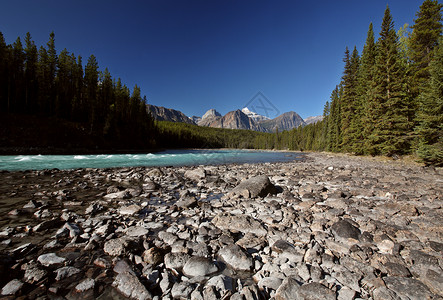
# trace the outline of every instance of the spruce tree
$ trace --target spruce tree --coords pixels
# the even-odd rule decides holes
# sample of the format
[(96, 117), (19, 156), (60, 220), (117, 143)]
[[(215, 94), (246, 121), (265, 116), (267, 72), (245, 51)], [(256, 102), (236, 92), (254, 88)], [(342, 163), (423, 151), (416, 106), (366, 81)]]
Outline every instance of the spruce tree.
[(357, 77), (360, 60), (356, 47), (355, 46), (351, 56), (346, 48), (345, 64), (345, 68), (343, 78), (343, 95), (341, 99), (341, 130), (343, 138), (341, 148), (345, 151), (349, 152), (353, 150), (359, 133), (359, 117), (360, 106), (359, 99), (357, 96)]
[(37, 80), (37, 65), (38, 55), (37, 48), (35, 44), (32, 40), (30, 33), (28, 32), (25, 38), (25, 60), (26, 58), (25, 67), (25, 107), (28, 112), (35, 112), (37, 104), (38, 83)]
[(371, 99), (373, 99), (373, 89), (371, 83), (373, 82), (374, 72), (374, 68), (376, 53), (376, 47), (372, 23), (370, 23), (365, 44), (362, 52), (361, 61), (358, 73), (357, 95), (360, 104), (361, 132), (360, 143), (356, 143), (353, 150), (359, 154), (369, 153), (367, 148), (368, 144), (367, 137), (372, 133), (373, 127), (373, 109)]
[(369, 149), (372, 154), (382, 154), (386, 155), (401, 154), (407, 152), (409, 149), (410, 138), (408, 134), (412, 126), (410, 99), (408, 98), (406, 89), (405, 72), (398, 49), (399, 48), (397, 35), (394, 29), (394, 24), (388, 5), (384, 15), (380, 36), (377, 43), (377, 53), (375, 61), (373, 85), (374, 94), (370, 101), (372, 117), (371, 118), (371, 133), (368, 138), (369, 142)]
[(0, 112), (4, 112), (7, 111), (8, 87), (8, 63), (9, 51), (7, 46), (2, 32), (0, 32)]
[(98, 64), (96, 59), (94, 55), (91, 54), (85, 67), (85, 76), (84, 80), (86, 91), (86, 101), (87, 109), (89, 113), (89, 123), (91, 127), (91, 133), (97, 121), (97, 111), (99, 108), (97, 102), (98, 77), (99, 73), (98, 72)]
[(442, 33), (442, 17), (441, 10), (443, 6), (436, 0), (425, 0), (420, 7), (420, 9), (416, 14), (417, 18), (412, 26), (411, 25), (412, 31), (409, 41), (410, 52), (412, 64), (412, 92), (414, 97), (418, 95), (419, 91), (419, 87), (423, 85), (430, 77), (429, 66), (433, 56), (433, 49), (438, 44), (438, 40)]
[(419, 137), (419, 145), (417, 151), (418, 156), (427, 164), (433, 164), (439, 166), (443, 166), (443, 38), (441, 38), (440, 43), (435, 49), (433, 59), (429, 65), (430, 80), (425, 85), (422, 92), (419, 97), (419, 107), (418, 118), (419, 124), (415, 130)]

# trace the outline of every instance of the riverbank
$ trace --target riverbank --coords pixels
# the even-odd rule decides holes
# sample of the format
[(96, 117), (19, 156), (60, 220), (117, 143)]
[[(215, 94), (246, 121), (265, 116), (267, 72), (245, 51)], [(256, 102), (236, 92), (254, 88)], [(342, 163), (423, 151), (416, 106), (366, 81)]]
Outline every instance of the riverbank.
[(180, 299), (349, 299), (357, 298), (392, 299), (399, 297), (414, 299), (430, 299), (442, 296), (443, 238), (443, 189), (442, 170), (425, 168), (412, 162), (320, 153), (306, 153), (303, 160), (286, 163), (181, 167), (60, 170), (0, 172), (0, 213), (4, 216), (0, 221), (0, 286), (5, 297), (34, 299), (46, 295), (77, 299), (99, 298)]

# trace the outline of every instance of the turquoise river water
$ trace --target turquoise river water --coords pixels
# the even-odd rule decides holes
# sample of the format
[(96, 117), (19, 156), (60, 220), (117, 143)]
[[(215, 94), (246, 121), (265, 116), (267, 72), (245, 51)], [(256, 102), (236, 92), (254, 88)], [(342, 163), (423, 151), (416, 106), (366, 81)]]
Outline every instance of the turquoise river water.
[(142, 166), (150, 167), (153, 166), (175, 166), (198, 165), (208, 165), (238, 163), (236, 164), (251, 163), (280, 162), (292, 161), (301, 157), (299, 153), (270, 151), (240, 150), (206, 150), (171, 150), (154, 153), (142, 154), (111, 154), (89, 155), (26, 155), (0, 156), (0, 170), (6, 170), (10, 171), (25, 170), (59, 169), (96, 168), (131, 167)]

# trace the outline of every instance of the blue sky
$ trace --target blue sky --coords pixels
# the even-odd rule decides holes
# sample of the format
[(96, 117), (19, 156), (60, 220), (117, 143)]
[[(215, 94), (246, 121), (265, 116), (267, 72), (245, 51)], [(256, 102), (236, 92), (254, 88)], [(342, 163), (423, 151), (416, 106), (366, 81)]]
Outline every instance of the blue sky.
[(101, 70), (107, 66), (114, 78), (120, 77), (131, 90), (135, 84), (140, 86), (149, 103), (180, 110), (189, 116), (195, 115), (200, 116), (208, 109), (215, 108), (222, 114), (243, 107), (260, 91), (279, 112), (296, 111), (304, 118), (322, 114), (323, 107), (342, 74), (345, 47), (356, 47), (361, 53), (369, 24), (373, 22), (377, 39), (385, 7), (389, 4), (397, 30), (405, 23), (411, 24), (423, 0), (398, 0), (386, 1), (346, 0), (290, 1), (234, 0), (213, 1), (201, 0), (111, 1), (56, 1), (42, 0), (36, 1), (0, 0), (0, 29), (9, 45), (19, 36), (23, 38), (28, 30), (38, 46), (45, 45), (51, 31), (55, 32), (57, 53), (65, 48), (72, 53), (82, 56), (84, 64), (92, 53), (96, 56)]

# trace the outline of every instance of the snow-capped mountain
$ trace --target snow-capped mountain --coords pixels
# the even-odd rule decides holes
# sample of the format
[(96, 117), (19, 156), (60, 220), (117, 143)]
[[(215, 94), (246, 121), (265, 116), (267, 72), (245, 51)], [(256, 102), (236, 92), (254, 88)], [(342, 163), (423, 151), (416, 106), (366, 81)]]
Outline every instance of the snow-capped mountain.
[(270, 120), (270, 118), (262, 115), (258, 114), (257, 113), (250, 110), (246, 107), (244, 107), (241, 111), (256, 122), (264, 121), (266, 120)]

